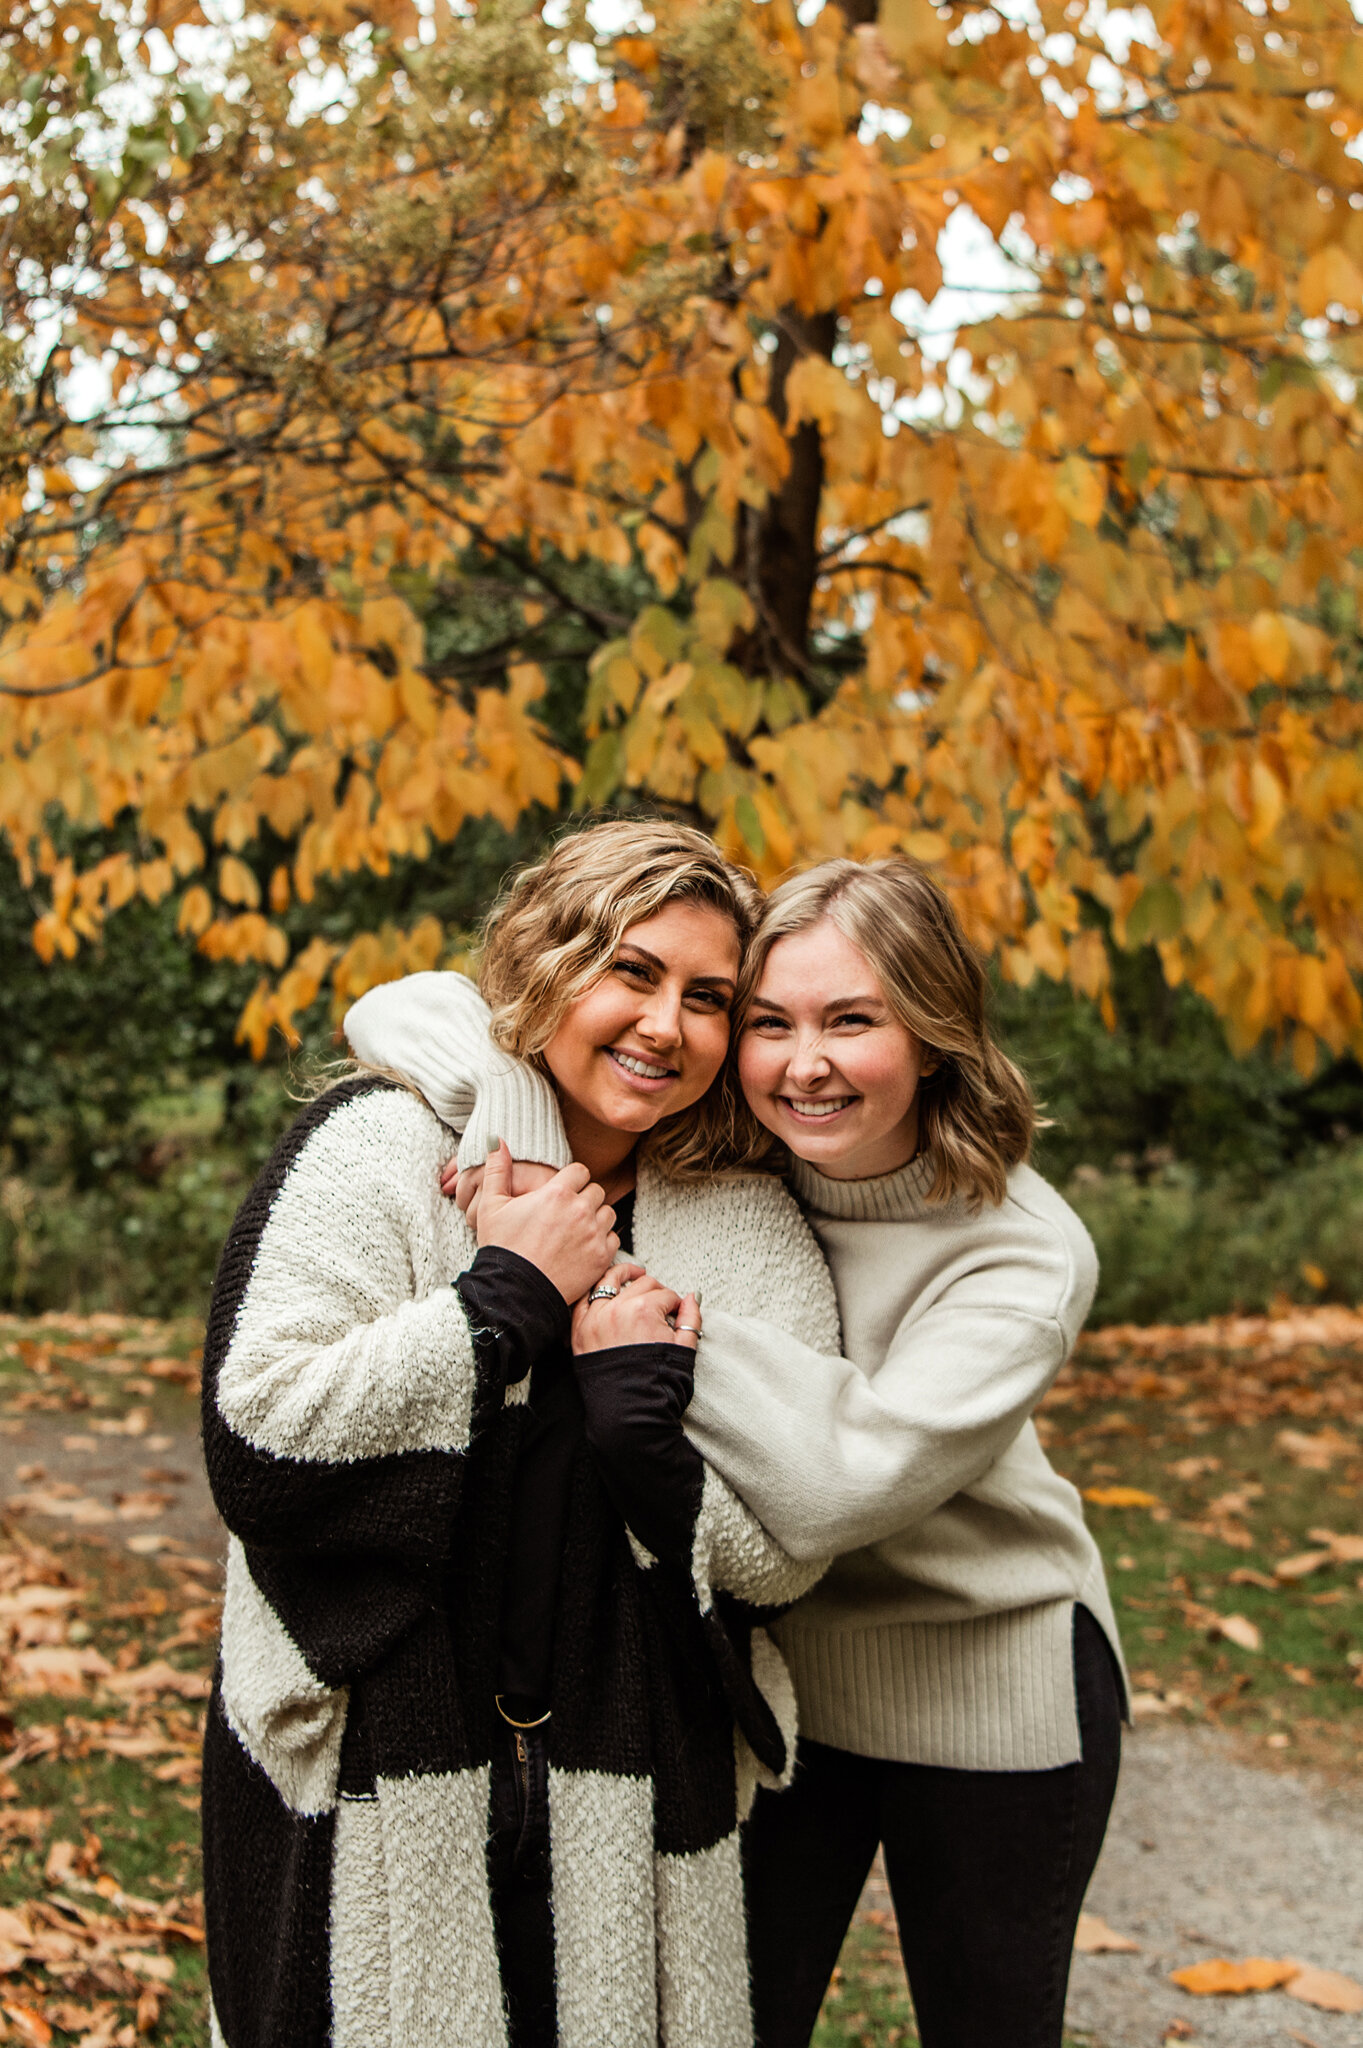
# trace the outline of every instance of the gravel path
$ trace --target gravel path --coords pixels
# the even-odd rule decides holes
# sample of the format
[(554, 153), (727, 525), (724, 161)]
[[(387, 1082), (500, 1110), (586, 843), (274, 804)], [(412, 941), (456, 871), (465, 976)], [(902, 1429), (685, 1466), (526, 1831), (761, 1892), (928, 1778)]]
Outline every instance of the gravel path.
[(161, 1546), (218, 1560), (225, 1554), (225, 1537), (208, 1488), (196, 1422), (159, 1428), (148, 1418), (136, 1433), (99, 1433), (99, 1417), (36, 1413), (0, 1424), (0, 1509), (36, 1536), (59, 1531), (144, 1550)]
[[(1363, 2048), (1363, 2015), (1326, 2014), (1277, 1992), (1233, 1997), (1192, 1997), (1168, 1981), (1170, 1971), (1210, 1957), (1289, 1957), (1363, 1981), (1363, 1788), (1256, 1769), (1236, 1759), (1229, 1739), (1209, 1731), (1165, 1727), (1128, 1734), (1114, 1815), (1086, 1907), (1140, 1945), (1140, 1953), (1075, 1956), (1068, 2012), (1069, 2024), (1101, 2048), (1160, 2048), (1166, 2041), (1204, 2048)], [(879, 1857), (859, 1909), (892, 1929), (893, 1907)]]
[[(1103, 2048), (1157, 2048), (1165, 2038), (1203, 2043), (1209, 2048), (1363, 2047), (1363, 2017), (1322, 2013), (1277, 1991), (1236, 1998), (1192, 1998), (1168, 1981), (1169, 1971), (1212, 1956), (1292, 1958), (1363, 1980), (1363, 1786), (1334, 1786), (1288, 1772), (1260, 1771), (1236, 1759), (1229, 1740), (1209, 1730), (1144, 1727), (1128, 1738), (1112, 1827), (1089, 1894), (1088, 1909), (1142, 1945), (1140, 1954), (1075, 1956), (1069, 2012), (1071, 2024), (1093, 2034)], [(1167, 2033), (1174, 2021), (1195, 2031)]]

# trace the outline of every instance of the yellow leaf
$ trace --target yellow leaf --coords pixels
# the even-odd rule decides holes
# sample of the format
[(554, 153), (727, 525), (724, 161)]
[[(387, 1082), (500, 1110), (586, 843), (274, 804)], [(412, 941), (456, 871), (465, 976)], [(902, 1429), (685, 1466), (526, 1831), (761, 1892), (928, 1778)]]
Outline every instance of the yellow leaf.
[(1158, 1497), (1141, 1489), (1126, 1485), (1101, 1485), (1084, 1489), (1084, 1498), (1095, 1505), (1116, 1508), (1152, 1508), (1159, 1505)]
[(1261, 672), (1275, 682), (1282, 680), (1287, 673), (1292, 653), (1291, 642), (1286, 625), (1281, 617), (1269, 611), (1260, 611), (1254, 617), (1249, 626), (1250, 645)]
[(195, 886), (186, 891), (181, 903), (176, 926), (183, 933), (200, 935), (207, 929), (212, 920), (213, 913), (212, 902), (207, 890), (201, 886)]
[(260, 890), (254, 874), (242, 861), (234, 856), (226, 856), (221, 863), (219, 871), (219, 892), (226, 902), (246, 905), (253, 910), (260, 902)]
[(1337, 244), (1331, 244), (1316, 251), (1303, 268), (1298, 285), (1298, 297), (1302, 312), (1310, 319), (1326, 314), (1329, 304), (1336, 303), (1356, 312), (1363, 304), (1363, 277), (1346, 251)]
[(1091, 527), (1096, 525), (1102, 513), (1106, 499), (1106, 482), (1104, 474), (1096, 467), (1079, 456), (1070, 456), (1061, 464), (1055, 488), (1055, 497), (1069, 517), (1084, 526)]

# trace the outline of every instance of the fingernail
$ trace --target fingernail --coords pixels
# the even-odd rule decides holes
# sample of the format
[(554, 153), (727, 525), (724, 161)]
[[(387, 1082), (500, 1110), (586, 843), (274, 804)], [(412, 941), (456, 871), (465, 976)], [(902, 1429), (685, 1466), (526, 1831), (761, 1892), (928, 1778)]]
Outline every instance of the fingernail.
[(702, 1291), (699, 1287), (694, 1290), (693, 1297), (696, 1303), (698, 1309), (702, 1306), (703, 1300), (703, 1295)]

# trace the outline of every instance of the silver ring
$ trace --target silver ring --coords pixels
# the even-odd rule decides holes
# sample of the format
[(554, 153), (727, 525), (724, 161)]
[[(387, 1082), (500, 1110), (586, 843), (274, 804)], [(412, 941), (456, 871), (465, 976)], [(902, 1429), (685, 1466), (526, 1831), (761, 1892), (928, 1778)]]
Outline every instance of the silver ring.
[(601, 1285), (590, 1292), (587, 1298), (588, 1304), (607, 1299), (617, 1299), (620, 1290), (618, 1288)]
[(696, 1326), (684, 1325), (679, 1322), (673, 1325), (675, 1331), (679, 1333), (684, 1332), (700, 1336), (703, 1332)]

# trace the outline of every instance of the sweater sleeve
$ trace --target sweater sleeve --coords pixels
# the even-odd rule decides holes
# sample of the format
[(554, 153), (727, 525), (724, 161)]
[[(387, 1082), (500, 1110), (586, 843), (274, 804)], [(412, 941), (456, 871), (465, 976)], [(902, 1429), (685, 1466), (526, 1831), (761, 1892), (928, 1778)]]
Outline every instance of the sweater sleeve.
[(1023, 1312), (1008, 1305), (1006, 1267), (967, 1275), (923, 1311), (910, 1304), (878, 1369), (816, 1350), (770, 1323), (707, 1308), (686, 1428), (708, 1461), (748, 1503), (767, 1530), (798, 1560), (855, 1550), (913, 1527), (961, 1490), (979, 1480), (1012, 1442), (1056, 1376), (1079, 1332), (1094, 1286), (1087, 1274), (1053, 1317)]
[[(451, 1552), (468, 1450), (544, 1347), (564, 1338), (568, 1311), (545, 1279), (503, 1253), (479, 1252), (465, 1272), (441, 1271), (444, 1244), (454, 1265), (469, 1239), (438, 1189), (437, 1168), (448, 1140), (433, 1116), (404, 1091), (360, 1081), (337, 1090), (303, 1113), (239, 1211), (220, 1263), (205, 1342), (203, 1421), (205, 1458), (214, 1498), (228, 1528), (243, 1544), (252, 1579), (321, 1683), (343, 1685), (374, 1664), (439, 1599), (440, 1577)], [(514, 1327), (483, 1312), (494, 1286), (505, 1297), (509, 1277), (523, 1303)]]
[(576, 1356), (573, 1365), (583, 1406), (587, 1439), (606, 1489), (629, 1530), (654, 1556), (689, 1567), (695, 1526), (701, 1503), (704, 1469), (702, 1459), (682, 1430), (682, 1417), (691, 1393), (694, 1355), (685, 1345), (664, 1342), (615, 1347)]
[(357, 1059), (401, 1075), (414, 1084), (444, 1123), (462, 1134), (457, 1161), (462, 1169), (483, 1164), (495, 1138), (502, 1137), (516, 1159), (562, 1168), (572, 1160), (553, 1086), (537, 1069), (502, 1052), (489, 1037), (490, 1011), (472, 981), (456, 972), (423, 972), (371, 988), (346, 1014), (343, 1030)]

